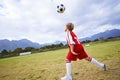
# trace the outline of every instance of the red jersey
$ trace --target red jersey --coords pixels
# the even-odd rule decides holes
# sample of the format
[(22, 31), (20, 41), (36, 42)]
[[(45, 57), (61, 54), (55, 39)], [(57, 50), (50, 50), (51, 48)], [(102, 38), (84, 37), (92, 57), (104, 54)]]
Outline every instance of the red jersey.
[[(84, 49), (82, 45), (75, 34), (73, 34), (75, 33), (71, 31), (67, 31), (66, 34), (67, 38), (66, 38), (69, 49), (69, 51), (67, 57), (65, 57), (69, 60), (74, 61), (76, 61), (78, 57), (78, 59), (83, 59), (88, 57), (88, 56)], [(78, 53), (78, 55), (76, 55), (72, 54), (71, 50), (70, 49), (70, 44), (73, 44), (74, 46), (74, 52)]]

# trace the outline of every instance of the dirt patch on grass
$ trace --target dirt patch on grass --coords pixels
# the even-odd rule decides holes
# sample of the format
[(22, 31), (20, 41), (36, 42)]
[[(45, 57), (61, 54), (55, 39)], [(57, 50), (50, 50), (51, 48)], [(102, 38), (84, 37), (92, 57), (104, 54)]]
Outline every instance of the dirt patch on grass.
[(120, 74), (120, 68), (116, 68), (114, 69), (110, 69), (111, 72), (118, 73)]

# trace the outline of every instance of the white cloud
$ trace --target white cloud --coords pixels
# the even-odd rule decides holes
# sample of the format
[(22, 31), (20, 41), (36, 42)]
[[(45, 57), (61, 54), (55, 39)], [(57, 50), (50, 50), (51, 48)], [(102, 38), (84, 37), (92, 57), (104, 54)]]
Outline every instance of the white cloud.
[[(93, 34), (104, 31), (109, 29), (113, 29), (115, 28), (120, 29), (120, 22), (119, 24), (120, 16), (120, 10), (119, 12), (120, 6), (120, 1), (118, 0), (114, 1), (114, 5), (109, 3), (113, 3), (113, 0), (97, 1), (99, 0), (0, 0), (0, 39), (10, 39), (10, 40), (14, 39), (16, 40), (26, 38), (35, 42), (41, 43), (52, 42), (53, 42), (57, 40), (65, 40), (64, 29), (66, 23), (69, 22), (73, 22), (75, 25), (75, 30), (74, 30), (78, 35), (79, 38), (87, 37)], [(66, 8), (66, 11), (62, 14), (58, 14), (56, 10), (56, 5), (61, 3), (64, 4)]]

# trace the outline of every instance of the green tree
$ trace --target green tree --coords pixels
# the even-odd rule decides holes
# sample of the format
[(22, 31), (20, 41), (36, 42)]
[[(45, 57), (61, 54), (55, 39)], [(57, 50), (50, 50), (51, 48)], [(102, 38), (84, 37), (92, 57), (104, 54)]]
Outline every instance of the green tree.
[(21, 48), (16, 48), (13, 52), (14, 57), (15, 56), (19, 55), (19, 53), (23, 52), (23, 49)]
[(1, 52), (1, 57), (6, 57), (8, 55), (8, 51), (5, 49), (4, 48)]
[(91, 40), (87, 40), (84, 42), (88, 43), (92, 41)]
[(96, 39), (92, 41), (94, 41), (95, 42), (100, 40), (98, 39)]
[(22, 51), (26, 52), (34, 50), (36, 48), (31, 47), (27, 47)]

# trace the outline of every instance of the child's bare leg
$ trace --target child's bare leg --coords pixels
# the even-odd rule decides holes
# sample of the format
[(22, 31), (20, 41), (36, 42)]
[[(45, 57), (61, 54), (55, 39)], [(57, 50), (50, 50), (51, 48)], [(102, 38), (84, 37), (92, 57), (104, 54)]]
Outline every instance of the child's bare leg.
[(105, 71), (106, 71), (106, 67), (105, 64), (99, 62), (95, 59), (90, 57), (88, 57), (84, 59), (86, 59), (86, 60), (95, 64), (99, 67), (103, 69)]

